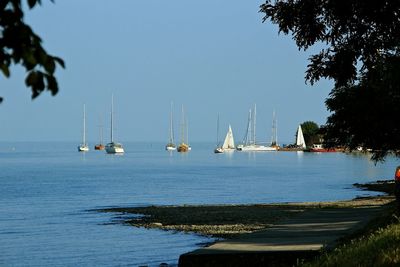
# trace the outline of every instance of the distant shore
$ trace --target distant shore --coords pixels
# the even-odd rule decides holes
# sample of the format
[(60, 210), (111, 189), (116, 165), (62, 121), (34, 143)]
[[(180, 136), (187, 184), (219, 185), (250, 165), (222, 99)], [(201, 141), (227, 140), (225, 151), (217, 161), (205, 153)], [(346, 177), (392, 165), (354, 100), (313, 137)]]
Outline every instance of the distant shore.
[[(371, 191), (378, 191), (386, 194), (379, 196), (357, 198), (350, 200), (322, 202), (309, 202), (266, 204), (236, 205), (191, 205), (169, 206), (129, 207), (102, 209), (97, 211), (123, 214), (123, 222), (132, 226), (176, 231), (191, 232), (201, 235), (227, 239), (234, 238), (241, 234), (248, 233), (267, 228), (272, 224), (277, 223), (282, 220), (311, 209), (350, 207), (358, 208), (366, 206), (380, 206), (388, 203), (394, 200), (393, 194), (394, 184), (392, 180), (363, 184), (353, 184), (359, 188)], [(128, 216), (132, 213), (132, 217)]]

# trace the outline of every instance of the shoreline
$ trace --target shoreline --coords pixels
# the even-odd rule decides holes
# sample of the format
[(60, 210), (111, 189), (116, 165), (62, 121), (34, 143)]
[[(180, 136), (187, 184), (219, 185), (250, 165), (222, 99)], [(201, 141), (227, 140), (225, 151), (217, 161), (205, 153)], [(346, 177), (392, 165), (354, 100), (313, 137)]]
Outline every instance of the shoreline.
[(115, 218), (122, 218), (122, 223), (131, 225), (135, 227), (192, 233), (213, 238), (233, 239), (242, 235), (266, 229), (272, 225), (310, 210), (333, 208), (358, 208), (380, 206), (391, 202), (395, 199), (392, 193), (394, 189), (394, 180), (385, 180), (364, 184), (354, 184), (353, 186), (357, 187), (363, 190), (381, 192), (385, 194), (381, 195), (368, 197), (359, 197), (349, 200), (314, 202), (300, 202), (268, 204), (257, 204), (211, 205), (187, 205), (165, 206), (126, 207), (99, 209), (95, 211), (110, 213), (116, 213)]

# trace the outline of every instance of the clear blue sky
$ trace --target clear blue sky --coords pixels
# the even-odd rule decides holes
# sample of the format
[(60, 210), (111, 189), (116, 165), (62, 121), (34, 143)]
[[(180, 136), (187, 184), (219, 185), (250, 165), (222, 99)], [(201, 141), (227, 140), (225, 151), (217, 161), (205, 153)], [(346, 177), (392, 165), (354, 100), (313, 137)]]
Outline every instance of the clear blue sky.
[(0, 94), (5, 100), (0, 106), (0, 141), (81, 141), (82, 109), (85, 102), (87, 111), (87, 135), (92, 144), (99, 139), (97, 126), (101, 118), (105, 127), (105, 142), (108, 138), (110, 101), (112, 92), (114, 96), (116, 125), (115, 132), (117, 141), (167, 141), (169, 120), (170, 100), (175, 104), (175, 134), (177, 137), (180, 118), (180, 106), (184, 104), (189, 122), (189, 141), (216, 141), (216, 114), (220, 114), (221, 137), (231, 123), (236, 141), (240, 141), (244, 135), (249, 108), (257, 103), (257, 136), (260, 141), (271, 141), (272, 111), (276, 110), (279, 144), (293, 141), (298, 124), (307, 120), (324, 124), (328, 115), (324, 103), (332, 86), (332, 82), (322, 81), (313, 86), (305, 84), (304, 78), (308, 57), (313, 51), (299, 51), (289, 36), (279, 35), (277, 27), (268, 23), (262, 23), (262, 14), (257, 12), (262, 1), (220, 1), (216, 0), (194, 1), (174, 1), (150, 0), (142, 1), (120, 0), (115, 1), (93, 0), (58, 0), (54, 5), (49, 1), (43, 1), (43, 5), (27, 12), (25, 19), (42, 38), (44, 46), (50, 54), (58, 55), (65, 60), (67, 69), (57, 69), (60, 91), (54, 98), (47, 91), (34, 101), (30, 99), (30, 91), (24, 85), (25, 74), (21, 67), (13, 66), (10, 80), (0, 76)]

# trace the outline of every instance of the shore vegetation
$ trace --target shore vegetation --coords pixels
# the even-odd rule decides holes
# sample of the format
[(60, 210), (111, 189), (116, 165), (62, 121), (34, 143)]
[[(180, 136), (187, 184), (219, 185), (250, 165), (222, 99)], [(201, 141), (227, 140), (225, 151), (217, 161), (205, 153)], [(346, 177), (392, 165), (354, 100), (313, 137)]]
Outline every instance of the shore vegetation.
[(392, 202), (386, 216), (381, 217), (374, 220), (354, 236), (345, 238), (339, 246), (332, 251), (323, 252), (323, 254), (313, 261), (301, 264), (302, 267), (339, 266), (346, 266), (350, 267), (363, 266), (400, 266), (400, 225), (399, 212), (396, 210), (395, 203)]

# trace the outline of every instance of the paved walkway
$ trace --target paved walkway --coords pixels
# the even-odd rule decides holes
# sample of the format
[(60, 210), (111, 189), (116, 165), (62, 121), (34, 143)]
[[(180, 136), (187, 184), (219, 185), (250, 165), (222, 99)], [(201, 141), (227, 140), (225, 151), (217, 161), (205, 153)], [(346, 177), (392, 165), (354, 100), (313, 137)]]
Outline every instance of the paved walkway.
[(179, 266), (268, 266), (291, 266), (296, 263), (297, 258), (308, 258), (313, 257), (319, 253), (323, 248), (329, 248), (335, 246), (337, 240), (356, 231), (362, 227), (371, 219), (380, 215), (382, 211), (382, 207), (378, 206), (366, 206), (368, 207), (346, 208), (325, 208), (306, 211), (279, 224), (274, 225), (268, 229), (240, 236), (240, 238), (218, 242), (208, 247), (203, 248), (181, 255), (179, 262)]

